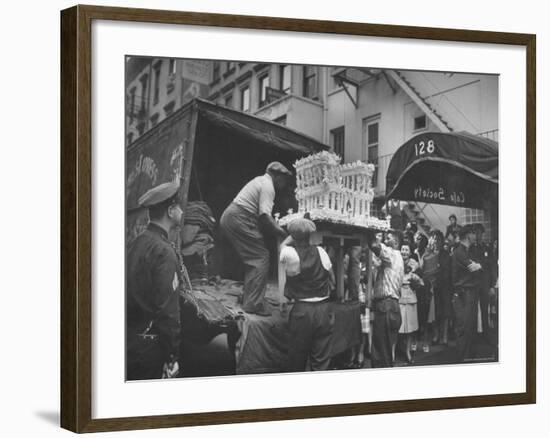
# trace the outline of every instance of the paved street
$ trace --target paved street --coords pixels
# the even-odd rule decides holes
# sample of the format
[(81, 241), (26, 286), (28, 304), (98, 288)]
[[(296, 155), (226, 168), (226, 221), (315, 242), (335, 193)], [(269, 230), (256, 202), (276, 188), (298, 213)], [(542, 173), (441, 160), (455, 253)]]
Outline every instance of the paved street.
[[(190, 346), (186, 349), (187, 355), (183, 362), (186, 377), (197, 377), (230, 375), (234, 374), (234, 363), (227, 346), (227, 336), (223, 334), (214, 338), (208, 345), (201, 347)], [(455, 341), (451, 340), (448, 346), (438, 345), (432, 345), (429, 352), (423, 353), (420, 342), (414, 357), (414, 365), (408, 365), (402, 353), (398, 350), (396, 361), (396, 367), (453, 364)], [(476, 339), (476, 356), (470, 362), (492, 362), (498, 360), (496, 344), (496, 333), (491, 332), (487, 338), (479, 334)], [(366, 358), (364, 368), (371, 368), (370, 360)]]

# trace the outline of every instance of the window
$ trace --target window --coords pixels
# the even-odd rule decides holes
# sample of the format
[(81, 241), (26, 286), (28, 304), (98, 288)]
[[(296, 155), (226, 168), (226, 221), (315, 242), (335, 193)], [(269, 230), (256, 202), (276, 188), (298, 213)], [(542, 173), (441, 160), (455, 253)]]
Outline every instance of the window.
[(233, 107), (233, 95), (231, 94), (229, 94), (225, 96), (224, 101), (224, 105), (227, 107)]
[(225, 73), (229, 73), (233, 71), (235, 69), (236, 63), (234, 62), (229, 61), (225, 62)]
[(259, 107), (260, 107), (264, 106), (267, 102), (267, 89), (269, 86), (269, 75), (265, 75), (259, 78)]
[(175, 105), (175, 101), (171, 101), (164, 106), (165, 116), (167, 117), (171, 115), (173, 113)]
[(317, 99), (317, 66), (303, 66), (303, 96), (312, 99)]
[(286, 94), (290, 93), (291, 87), (291, 66), (289, 65), (281, 65), (279, 68), (279, 75), (280, 73), (279, 79), (280, 83), (279, 84), (279, 90), (283, 91)]
[(160, 82), (161, 65), (159, 62), (154, 68), (154, 80), (153, 85), (154, 89), (153, 96), (153, 104), (157, 104), (159, 100)]
[(250, 109), (250, 90), (249, 86), (245, 86), (247, 87), (243, 87), (240, 91), (241, 97), (241, 110), (245, 112), (249, 111)]
[(493, 239), (491, 226), (490, 215), (481, 209), (474, 209), (466, 208), (462, 210), (459, 221), (458, 220), (459, 225), (464, 225), (478, 223), (482, 224), (484, 226), (485, 230), (483, 237), (484, 242), (489, 242)]
[(427, 127), (426, 115), (420, 115), (422, 116), (415, 117), (414, 120), (414, 131), (416, 131), (424, 129)]
[(284, 126), (286, 126), (287, 120), (287, 116), (286, 114), (272, 120), (274, 121), (274, 122)]
[(155, 113), (150, 117), (151, 123), (153, 127), (157, 125), (159, 120), (159, 113)]
[(140, 78), (141, 88), (141, 110), (144, 111), (146, 107), (147, 86), (148, 79), (148, 75), (146, 74)]
[(220, 78), (220, 63), (217, 61), (215, 61), (213, 65), (213, 80), (211, 81), (215, 82), (219, 80)]
[(371, 204), (371, 208), (370, 215), (377, 218), (381, 219), (385, 219), (385, 215), (382, 209), (383, 204), (381, 204), (375, 201), (374, 200)]
[(334, 153), (340, 156), (343, 163), (345, 159), (344, 151), (345, 147), (345, 127), (341, 125), (341, 127), (331, 130), (331, 142), (333, 149)]
[(329, 91), (334, 90), (340, 87), (340, 84), (336, 79), (334, 75), (337, 72), (342, 70), (342, 68), (340, 67), (336, 67), (332, 66), (334, 67), (330, 67), (329, 82)]
[(134, 120), (135, 110), (135, 105), (136, 89), (137, 88), (133, 87), (130, 91), (129, 102), (129, 106), (128, 110), (129, 114), (129, 123), (132, 124)]
[(143, 135), (143, 134), (145, 130), (145, 122), (142, 122), (137, 125), (137, 128), (139, 136)]
[(169, 59), (169, 69), (168, 71), (169, 75), (175, 75), (176, 73), (176, 60), (174, 59)]
[(372, 182), (373, 187), (378, 187), (378, 167), (379, 145), (379, 124), (380, 120), (378, 115), (374, 117), (368, 118), (363, 120), (363, 135), (364, 149), (366, 152), (366, 158), (368, 163), (372, 163), (375, 167), (375, 171), (373, 175)]

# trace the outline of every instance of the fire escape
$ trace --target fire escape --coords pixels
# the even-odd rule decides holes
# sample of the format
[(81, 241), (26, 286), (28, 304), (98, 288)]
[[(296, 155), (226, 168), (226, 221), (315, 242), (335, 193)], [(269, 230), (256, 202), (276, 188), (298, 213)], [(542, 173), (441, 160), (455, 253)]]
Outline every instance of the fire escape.
[[(442, 132), (452, 132), (453, 130), (449, 123), (419, 91), (411, 83), (404, 74), (397, 70), (389, 69), (375, 69), (358, 67), (356, 68), (345, 68), (339, 69), (333, 72), (333, 76), (338, 85), (342, 87), (356, 109), (359, 107), (359, 96), (358, 89), (362, 82), (373, 78), (377, 80), (381, 78), (385, 80), (395, 95), (400, 88), (424, 113), (437, 128)], [(431, 209), (433, 214), (438, 214), (431, 204), (414, 202), (408, 202), (403, 209), (409, 221), (413, 221), (417, 223), (419, 231), (427, 235), (432, 230), (433, 226), (425, 212)]]

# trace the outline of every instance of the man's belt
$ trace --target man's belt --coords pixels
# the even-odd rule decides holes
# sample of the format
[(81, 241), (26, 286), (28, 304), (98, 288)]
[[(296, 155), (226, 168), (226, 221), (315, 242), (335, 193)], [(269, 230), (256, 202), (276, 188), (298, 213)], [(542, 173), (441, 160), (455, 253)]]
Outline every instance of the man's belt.
[(390, 299), (392, 300), (399, 301), (399, 299), (395, 297), (391, 296), (387, 295), (389, 296), (381, 297), (374, 297), (373, 300), (375, 302), (382, 301)]

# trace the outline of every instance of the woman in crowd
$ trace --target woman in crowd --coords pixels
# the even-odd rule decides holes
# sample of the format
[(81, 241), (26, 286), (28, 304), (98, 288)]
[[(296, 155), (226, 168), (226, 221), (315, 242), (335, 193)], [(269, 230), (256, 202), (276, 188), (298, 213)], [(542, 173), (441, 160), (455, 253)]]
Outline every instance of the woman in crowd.
[[(420, 341), (421, 339), (422, 342), (427, 335), (427, 324), (431, 298), (430, 291), (426, 285), (422, 286), (419, 286), (416, 291), (417, 299), (417, 305)], [(417, 232), (414, 237), (416, 248), (411, 258), (415, 259), (419, 264), (420, 272), (422, 272), (423, 264), (424, 260), (423, 257), (426, 251), (428, 244), (428, 239), (424, 234)], [(416, 342), (413, 342), (412, 346), (412, 350), (415, 351), (417, 346)]]
[(403, 242), (408, 241), (410, 244), (411, 254), (413, 254), (416, 249), (415, 238), (416, 233), (418, 232), (418, 228), (415, 221), (408, 221), (406, 225), (405, 230), (403, 234)]
[(414, 352), (412, 350), (413, 340), (419, 327), (418, 323), (417, 300), (415, 289), (423, 285), (423, 281), (418, 274), (419, 265), (417, 261), (411, 258), (411, 251), (410, 244), (404, 243), (401, 247), (401, 254), (403, 258), (405, 274), (403, 278), (403, 283), (401, 289), (401, 295), (399, 302), (401, 312), (402, 322), (399, 333), (404, 336), (405, 346), (405, 354), (407, 363), (412, 364)]
[(425, 287), (424, 288), (423, 313), (423, 324), (421, 324), (421, 333), (424, 352), (429, 352), (430, 348), (430, 328), (434, 328), (432, 342), (437, 344), (438, 338), (438, 333), (432, 325), (435, 321), (435, 300), (434, 295), (437, 290), (437, 280), (439, 272), (439, 256), (436, 250), (435, 238), (431, 235), (427, 246), (421, 257), (420, 264), (422, 268), (422, 273)]
[(419, 263), (422, 268), (422, 258), (427, 248), (428, 244), (428, 240), (426, 236), (419, 231), (417, 231), (414, 236), (414, 241), (416, 248), (413, 253), (412, 258), (416, 259)]
[(435, 252), (438, 257), (439, 267), (436, 276), (434, 292), (436, 324), (437, 322), (435, 338), (439, 340), (443, 345), (447, 345), (448, 341), (448, 336), (449, 322), (452, 317), (452, 300), (451, 265), (451, 257), (449, 251), (445, 248), (443, 232), (436, 230), (430, 234), (433, 239)]

